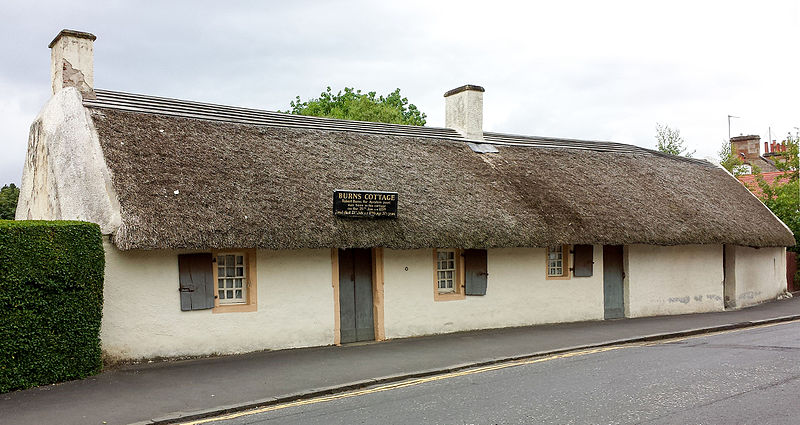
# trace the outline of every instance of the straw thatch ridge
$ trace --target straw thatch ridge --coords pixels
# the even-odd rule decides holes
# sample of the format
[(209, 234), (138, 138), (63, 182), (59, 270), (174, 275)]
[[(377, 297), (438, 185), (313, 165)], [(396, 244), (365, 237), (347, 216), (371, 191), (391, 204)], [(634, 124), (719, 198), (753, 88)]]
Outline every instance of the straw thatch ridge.
[[(367, 247), (412, 248), (435, 247), (479, 248), (543, 246), (566, 243), (679, 245), (684, 244), (733, 244), (758, 247), (793, 245), (793, 235), (735, 179), (712, 164), (687, 162), (648, 153), (617, 153), (555, 148), (498, 146), (498, 154), (476, 154), (460, 141), (247, 125), (93, 108), (92, 115), (121, 207), (122, 223), (112, 240), (120, 249), (207, 248), (246, 248), (287, 249), (337, 247)], [(332, 194), (335, 189), (394, 191), (399, 192), (399, 218), (379, 220), (336, 218), (332, 212)]]

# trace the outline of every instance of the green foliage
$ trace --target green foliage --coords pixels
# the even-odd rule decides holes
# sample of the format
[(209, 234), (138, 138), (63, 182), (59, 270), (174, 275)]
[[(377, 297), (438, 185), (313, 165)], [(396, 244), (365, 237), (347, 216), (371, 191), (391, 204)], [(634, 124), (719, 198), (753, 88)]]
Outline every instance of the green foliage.
[(0, 190), (0, 220), (14, 220), (16, 208), (19, 196), (19, 189), (12, 183), (5, 185)]
[(99, 336), (103, 299), (104, 253), (99, 225), (89, 223), (64, 221), (0, 221), (0, 393), (87, 376), (99, 372), (101, 365), (101, 353)]
[(415, 105), (409, 104), (407, 98), (401, 97), (399, 88), (385, 96), (376, 96), (376, 92), (370, 92), (366, 94), (352, 88), (344, 88), (344, 92), (340, 91), (336, 94), (332, 93), (331, 88), (327, 87), (326, 91), (321, 93), (318, 98), (303, 102), (298, 95), (295, 100), (290, 102), (291, 110), (285, 112), (294, 114), (352, 120), (424, 126), (426, 122), (426, 114), (422, 113)]
[(720, 165), (732, 174), (737, 177), (748, 173), (744, 166), (744, 163), (741, 158), (732, 151), (731, 143), (724, 140), (720, 150), (718, 153)]
[(762, 193), (759, 197), (770, 210), (788, 226), (795, 236), (795, 246), (787, 249), (800, 253), (800, 182), (798, 176), (800, 167), (798, 161), (798, 138), (789, 136), (787, 143), (787, 153), (782, 157), (773, 157), (776, 167), (787, 174), (787, 178), (777, 179), (771, 183), (767, 182), (758, 167), (754, 167), (753, 174), (756, 182)]
[(656, 132), (657, 150), (672, 155), (682, 155), (690, 158), (696, 151), (689, 152), (686, 143), (680, 135), (679, 129), (673, 129), (666, 125), (657, 124), (656, 125)]

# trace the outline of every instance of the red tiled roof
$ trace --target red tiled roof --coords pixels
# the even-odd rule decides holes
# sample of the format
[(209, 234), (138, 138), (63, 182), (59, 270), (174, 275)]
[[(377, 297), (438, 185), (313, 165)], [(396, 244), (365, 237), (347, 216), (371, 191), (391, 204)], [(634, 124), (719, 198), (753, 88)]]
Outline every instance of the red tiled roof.
[[(746, 187), (758, 197), (760, 198), (763, 194), (755, 179), (755, 175), (750, 174), (748, 175), (742, 175), (737, 177)], [(781, 181), (788, 181), (790, 171), (777, 171), (775, 172), (767, 172), (761, 173), (764, 179), (769, 185), (773, 184), (776, 180)]]

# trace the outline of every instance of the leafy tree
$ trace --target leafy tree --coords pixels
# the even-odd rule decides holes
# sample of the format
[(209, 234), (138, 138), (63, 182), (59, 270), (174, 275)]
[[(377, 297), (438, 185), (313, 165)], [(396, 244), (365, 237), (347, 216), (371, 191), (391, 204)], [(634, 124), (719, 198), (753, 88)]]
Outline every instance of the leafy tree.
[(694, 151), (689, 152), (684, 139), (682, 138), (678, 129), (673, 129), (666, 125), (657, 124), (656, 125), (656, 132), (657, 150), (672, 155), (683, 155), (690, 158), (696, 152)]
[(748, 173), (741, 158), (733, 152), (731, 144), (729, 141), (724, 141), (718, 153), (721, 166), (737, 177)]
[(298, 95), (295, 100), (290, 102), (291, 109), (285, 112), (294, 114), (354, 120), (423, 126), (426, 122), (426, 114), (421, 112), (415, 105), (408, 103), (408, 99), (401, 96), (399, 88), (385, 96), (376, 96), (376, 92), (361, 93), (361, 90), (345, 87), (344, 92), (332, 93), (331, 88), (327, 87), (326, 91), (321, 93), (319, 97), (303, 102)]
[(762, 193), (759, 197), (770, 210), (788, 226), (794, 234), (796, 243), (794, 247), (788, 249), (800, 253), (800, 180), (798, 175), (800, 168), (798, 161), (798, 137), (793, 138), (789, 134), (786, 153), (781, 157), (774, 157), (776, 168), (786, 173), (786, 178), (776, 179), (771, 183), (766, 181), (758, 167), (754, 167), (753, 173), (755, 181)]
[(13, 182), (7, 185), (4, 185), (0, 191), (0, 219), (13, 220), (15, 216), (15, 213), (19, 196), (19, 188), (17, 188)]

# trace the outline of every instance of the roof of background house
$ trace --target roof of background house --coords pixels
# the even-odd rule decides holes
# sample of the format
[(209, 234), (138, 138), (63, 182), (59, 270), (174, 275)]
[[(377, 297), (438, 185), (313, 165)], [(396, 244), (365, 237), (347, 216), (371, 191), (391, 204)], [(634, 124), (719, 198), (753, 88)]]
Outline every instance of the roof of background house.
[[(258, 248), (277, 249), (379, 246), (393, 248), (454, 247), (474, 248), (544, 246), (563, 243), (676, 245), (681, 244), (734, 244), (750, 246), (787, 246), (795, 243), (791, 234), (761, 203), (724, 170), (705, 161), (673, 156), (627, 144), (511, 135), (486, 132), (484, 143), (493, 144), (500, 152), (492, 154), (475, 154), (455, 130), (318, 118), (97, 90), (95, 100), (83, 100), (91, 114), (120, 205), (122, 223), (112, 237), (120, 249), (196, 248)], [(398, 219), (373, 220), (336, 218), (332, 212), (332, 194), (335, 189), (398, 191)]]
[[(749, 174), (747, 175), (742, 175), (737, 177), (747, 188), (757, 196), (761, 196), (763, 192), (757, 183), (753, 174)], [(789, 181), (790, 171), (776, 171), (774, 172), (767, 172), (761, 173), (766, 183), (773, 184), (776, 180), (781, 181)]]

